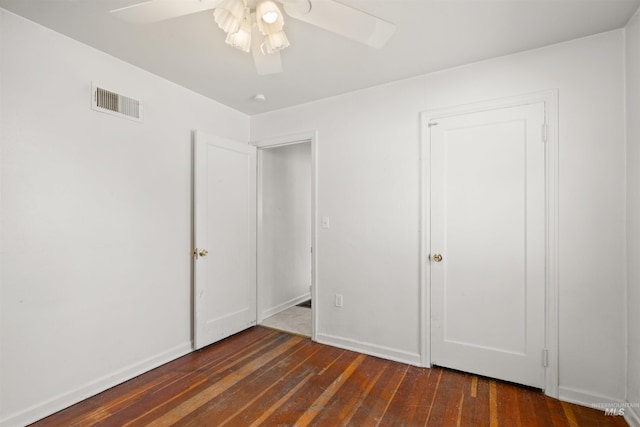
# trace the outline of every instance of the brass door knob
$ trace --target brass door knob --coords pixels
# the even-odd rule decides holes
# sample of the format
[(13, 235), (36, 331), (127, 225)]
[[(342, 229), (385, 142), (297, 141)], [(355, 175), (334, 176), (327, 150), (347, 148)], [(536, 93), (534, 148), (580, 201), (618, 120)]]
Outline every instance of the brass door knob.
[(438, 253), (437, 253), (432, 256), (434, 257), (432, 257), (435, 262), (441, 262), (442, 260), (442, 255)]
[(204, 257), (208, 255), (208, 251), (205, 249), (201, 249), (198, 253), (198, 254), (200, 257)]

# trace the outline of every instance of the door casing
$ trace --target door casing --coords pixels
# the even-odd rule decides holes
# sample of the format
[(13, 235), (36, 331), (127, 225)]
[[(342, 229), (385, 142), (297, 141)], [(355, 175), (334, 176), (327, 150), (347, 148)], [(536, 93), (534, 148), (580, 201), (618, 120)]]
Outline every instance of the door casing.
[(421, 112), (421, 133), (420, 156), (421, 160), (420, 181), (420, 298), (420, 340), (421, 362), (423, 366), (431, 367), (431, 347), (430, 324), (431, 314), (429, 244), (431, 238), (430, 225), (430, 182), (429, 173), (430, 133), (428, 125), (430, 121), (445, 117), (541, 102), (545, 104), (546, 137), (545, 156), (545, 265), (545, 346), (548, 352), (548, 363), (545, 370), (545, 395), (558, 398), (558, 212), (558, 90), (551, 90), (535, 93)]

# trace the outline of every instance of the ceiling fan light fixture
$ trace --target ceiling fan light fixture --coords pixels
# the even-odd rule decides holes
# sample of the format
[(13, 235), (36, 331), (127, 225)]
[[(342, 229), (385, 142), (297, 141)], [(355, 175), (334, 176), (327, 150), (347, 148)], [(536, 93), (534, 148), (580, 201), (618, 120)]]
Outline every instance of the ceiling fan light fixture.
[(242, 24), (245, 16), (245, 7), (242, 0), (223, 0), (215, 9), (213, 13), (215, 21), (222, 30), (229, 34), (237, 32)]
[(240, 27), (237, 32), (228, 34), (225, 41), (227, 44), (244, 52), (250, 52), (251, 46), (251, 24), (249, 19), (245, 19)]
[(265, 35), (281, 32), (284, 25), (283, 15), (277, 5), (272, 0), (263, 0), (257, 4), (256, 11), (256, 19), (259, 30)]
[(280, 31), (273, 34), (269, 34), (265, 35), (265, 42), (264, 44), (267, 54), (271, 54), (282, 50), (288, 47), (290, 44), (286, 35), (284, 31)]

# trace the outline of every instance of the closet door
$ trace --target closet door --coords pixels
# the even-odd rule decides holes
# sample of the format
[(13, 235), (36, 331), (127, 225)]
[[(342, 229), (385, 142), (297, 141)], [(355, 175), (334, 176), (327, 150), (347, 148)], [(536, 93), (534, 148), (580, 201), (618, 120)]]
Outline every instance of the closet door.
[(545, 272), (545, 143), (543, 139), (544, 103), (538, 103), (465, 114), (433, 120), (429, 125), (430, 134), (431, 230), (430, 252), (431, 274), (431, 360), (433, 364), (536, 387), (544, 389)]

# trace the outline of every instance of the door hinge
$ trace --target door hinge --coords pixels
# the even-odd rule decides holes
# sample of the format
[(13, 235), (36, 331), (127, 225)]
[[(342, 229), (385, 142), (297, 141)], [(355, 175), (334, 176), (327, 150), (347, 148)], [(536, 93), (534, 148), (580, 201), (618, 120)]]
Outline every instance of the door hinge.
[(542, 142), (547, 142), (548, 136), (548, 127), (546, 123), (543, 123), (541, 129)]
[(436, 126), (440, 123), (435, 122), (432, 122), (428, 123), (428, 126), (429, 128), (433, 126)]
[(542, 352), (542, 363), (544, 367), (548, 367), (549, 366), (548, 353), (548, 349), (543, 349)]

